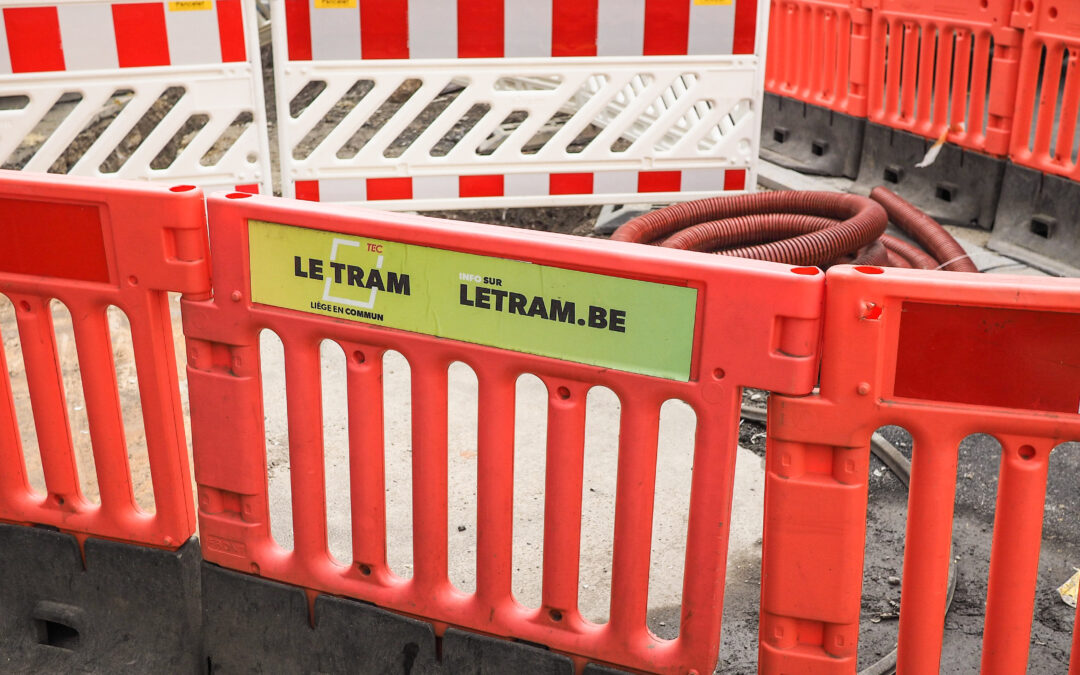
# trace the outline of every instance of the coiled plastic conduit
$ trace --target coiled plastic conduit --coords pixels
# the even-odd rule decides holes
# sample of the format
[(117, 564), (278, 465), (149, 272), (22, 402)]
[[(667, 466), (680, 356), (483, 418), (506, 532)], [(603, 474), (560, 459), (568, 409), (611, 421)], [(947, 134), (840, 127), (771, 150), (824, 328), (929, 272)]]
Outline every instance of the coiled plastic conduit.
[[(889, 190), (879, 187), (867, 198), (846, 193), (784, 191), (709, 198), (674, 205), (642, 215), (626, 223), (612, 235), (612, 240), (627, 241), (798, 265), (828, 266), (842, 262), (861, 264), (973, 272), (977, 271), (960, 246), (937, 222)], [(889, 220), (929, 252), (884, 233)]]

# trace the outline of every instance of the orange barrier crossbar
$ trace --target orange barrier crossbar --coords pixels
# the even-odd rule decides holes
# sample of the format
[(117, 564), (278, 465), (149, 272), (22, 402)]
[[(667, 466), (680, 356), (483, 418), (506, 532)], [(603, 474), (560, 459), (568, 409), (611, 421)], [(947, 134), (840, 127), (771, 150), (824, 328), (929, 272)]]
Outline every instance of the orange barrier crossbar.
[(858, 117), (865, 117), (867, 109), (867, 71), (870, 34), (870, 10), (862, 8), (861, 0), (772, 0), (769, 27), (769, 50), (766, 65), (765, 87), (767, 91)]
[[(6, 363), (0, 353), (0, 521), (53, 526), (71, 534), (177, 549), (194, 533), (195, 519), (167, 292), (208, 296), (210, 286), (202, 192), (187, 185), (170, 189), (129, 182), (79, 179), (0, 171), (0, 210), (4, 212), (0, 250), (0, 291), (14, 306), (47, 494), (38, 494), (29, 485)], [(135, 505), (106, 311), (111, 305), (120, 308), (129, 319), (156, 506), (152, 514)], [(81, 492), (50, 307), (52, 299), (63, 301), (71, 313), (100, 493), (100, 505), (89, 502)]]
[[(1062, 442), (1080, 439), (1080, 380), (1074, 376), (1080, 364), (1080, 287), (1075, 280), (997, 276), (846, 266), (828, 270), (820, 391), (809, 397), (770, 397), (763, 553), (760, 672), (855, 673), (859, 623), (870, 437), (882, 425), (900, 425), (909, 431), (914, 439), (903, 569), (897, 673), (931, 673), (939, 670), (945, 616), (959, 442), (972, 433), (989, 433), (1002, 443), (983, 638), (982, 673), (1026, 673), (1038, 567), (1049, 455)], [(1080, 657), (1074, 647), (1072, 675), (1080, 671)]]
[(948, 142), (994, 155), (1007, 154), (1012, 127), (1022, 34), (1008, 25), (1012, 0), (874, 0), (869, 67), (869, 103), (867, 115), (871, 121), (936, 139), (947, 133)]
[[(584, 660), (661, 673), (712, 672), (718, 653), (741, 386), (752, 385), (794, 394), (808, 393), (816, 380), (822, 274), (817, 270), (535, 232), (235, 194), (207, 198), (216, 293), (211, 301), (183, 300), (200, 524), (204, 558), (219, 565), (322, 592), (348, 596), (436, 622), (541, 644)], [(645, 627), (660, 406), (673, 397), (691, 405), (698, 416), (679, 638), (660, 640)], [(621, 400), (610, 621), (591, 624), (577, 610), (586, 394), (594, 386), (609, 387)], [(541, 607), (527, 609), (511, 595), (515, 381), (524, 372), (543, 380), (549, 394)], [(447, 369), (456, 360), (474, 369), (479, 386), (476, 593), (454, 590), (447, 576)], [(405, 356), (412, 372), (413, 577), (401, 579), (387, 567), (382, 374), (382, 354), (391, 348)], [(347, 357), (352, 560), (337, 563), (328, 552), (319, 346), (325, 338), (339, 343)], [(275, 544), (270, 529), (259, 342), (260, 330), (272, 329), (284, 344), (294, 546), (290, 552)], [(516, 291), (560, 301), (559, 318), (513, 315)], [(471, 329), (499, 326), (502, 349)], [(610, 308), (603, 324), (595, 307)], [(500, 310), (502, 323), (485, 323)]]

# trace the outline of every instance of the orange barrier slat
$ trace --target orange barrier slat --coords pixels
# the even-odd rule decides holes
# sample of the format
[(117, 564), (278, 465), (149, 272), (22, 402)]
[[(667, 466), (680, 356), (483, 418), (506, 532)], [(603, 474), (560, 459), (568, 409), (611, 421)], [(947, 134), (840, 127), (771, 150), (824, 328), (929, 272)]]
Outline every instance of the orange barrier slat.
[[(189, 371), (201, 538), (205, 558), (219, 565), (321, 592), (356, 598), (433, 622), (543, 644), (578, 658), (658, 673), (712, 672), (718, 653), (741, 386), (751, 385), (795, 394), (810, 392), (816, 378), (822, 275), (778, 265), (632, 245), (290, 201), (235, 195), (207, 199), (217, 292), (211, 300), (184, 299), (182, 307), (190, 358)], [(252, 301), (252, 238), (261, 222), (304, 227), (290, 232), (329, 234), (344, 246), (412, 247), (410, 255), (475, 256), (521, 265), (520, 270), (576, 270), (594, 275), (581, 292), (598, 283), (631, 283), (694, 292), (681, 328), (665, 324), (656, 335), (661, 345), (679, 330), (687, 331), (685, 371), (667, 376), (638, 374), (624, 356), (601, 354), (605, 366), (512, 350), (379, 325), (383, 319), (349, 320)], [(697, 417), (680, 635), (671, 641), (655, 637), (646, 626), (659, 417), (662, 404), (673, 397), (691, 405)], [(595, 386), (607, 387), (619, 398), (621, 413), (610, 621), (600, 625), (582, 618), (578, 605), (585, 410), (588, 391)], [(541, 607), (525, 607), (511, 594), (513, 541), (515, 382), (522, 373), (536, 374), (547, 388), (549, 406)], [(462, 361), (476, 372), (478, 387), (477, 577), (475, 594), (454, 589), (447, 576), (447, 367)], [(412, 394), (413, 578), (398, 577), (387, 565), (382, 422), (381, 353), (393, 349), (409, 361)], [(325, 339), (341, 344), (347, 357), (354, 560), (336, 563), (327, 550), (322, 445), (315, 435), (321, 424), (317, 345)], [(295, 551), (283, 551), (271, 538), (258, 335), (265, 328), (281, 336), (285, 349)], [(632, 317), (602, 314), (595, 299), (566, 319), (566, 330), (619, 332), (665, 308), (644, 305)], [(457, 298), (457, 279), (429, 278), (417, 270), (410, 296), (426, 303), (448, 286)], [(281, 280), (308, 274), (302, 260), (282, 259)], [(466, 296), (478, 286), (461, 285), (461, 305), (518, 301)], [(648, 357), (682, 351), (683, 347), (656, 347)], [(440, 326), (453, 326), (453, 313), (440, 316)], [(319, 297), (340, 293), (327, 285)]]
[(1032, 590), (1037, 582), (1049, 458), (1054, 443), (1045, 441), (1029, 446), (1029, 439), (1004, 437), (1002, 441), (1002, 453), (999, 474), (983, 637), (982, 674), (993, 675), (1026, 671), (1031, 639), (1031, 626), (1035, 602)]
[[(1080, 384), (1072, 374), (1079, 365), (1074, 345), (1080, 340), (1080, 284), (1077, 280), (936, 273), (916, 270), (838, 267), (828, 271), (820, 391), (808, 397), (770, 396), (763, 559), (760, 672), (854, 673), (862, 575), (870, 437), (876, 429), (890, 424), (906, 428), (914, 437), (900, 607), (897, 672), (936, 672), (940, 665), (950, 561), (958, 450), (961, 440), (974, 433), (988, 433), (1002, 442), (982, 659), (982, 673), (1024, 672), (1027, 668), (1049, 454), (1059, 444), (1080, 439)], [(851, 467), (844, 482), (836, 471), (839, 466)]]
[(353, 349), (347, 352), (347, 385), (350, 399), (348, 407), (350, 494), (352, 522), (353, 560), (369, 570), (386, 566), (386, 526), (384, 454), (382, 448), (384, 429), (382, 386), (382, 352), (363, 345), (352, 345)]
[(903, 577), (914, 582), (907, 586), (901, 596), (897, 670), (905, 672), (932, 672), (940, 670), (940, 647), (943, 637), (953, 525), (953, 506), (955, 499), (959, 439), (944, 434), (939, 430), (919, 429), (913, 436), (915, 449), (912, 458), (904, 548)]

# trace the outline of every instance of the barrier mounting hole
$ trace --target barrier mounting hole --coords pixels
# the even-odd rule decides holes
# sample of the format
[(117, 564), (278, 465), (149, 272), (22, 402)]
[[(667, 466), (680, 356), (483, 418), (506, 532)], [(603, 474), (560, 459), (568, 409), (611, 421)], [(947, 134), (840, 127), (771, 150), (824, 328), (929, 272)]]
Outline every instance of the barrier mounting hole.
[(872, 275), (878, 274), (882, 274), (883, 270), (879, 267), (867, 266), (858, 266), (854, 268), (859, 272)]
[(549, 610), (549, 615), (553, 621), (561, 621), (563, 615), (562, 615), (561, 611), (554, 609)]
[(1030, 460), (1034, 458), (1036, 454), (1034, 447), (1030, 445), (1024, 445), (1019, 448), (1018, 453), (1021, 458), (1025, 460)]
[(361, 564), (359, 567), (361, 573), (365, 576), (370, 576), (372, 572), (371, 567), (366, 564)]
[(713, 375), (715, 379), (719, 380), (724, 378), (726, 373), (722, 368), (714, 368)]
[(70, 650), (78, 649), (79, 643), (79, 632), (74, 628), (59, 622), (41, 619), (35, 619), (39, 644)]
[(359, 350), (355, 350), (353, 353), (353, 359), (356, 364), (362, 364), (365, 362), (366, 358), (363, 352)]
[(19, 302), (19, 306), (22, 311), (27, 312), (31, 312), (31, 305), (26, 301), (24, 300)]
[(560, 386), (557, 390), (557, 394), (560, 399), (565, 400), (569, 399), (571, 395), (570, 390), (564, 386)]

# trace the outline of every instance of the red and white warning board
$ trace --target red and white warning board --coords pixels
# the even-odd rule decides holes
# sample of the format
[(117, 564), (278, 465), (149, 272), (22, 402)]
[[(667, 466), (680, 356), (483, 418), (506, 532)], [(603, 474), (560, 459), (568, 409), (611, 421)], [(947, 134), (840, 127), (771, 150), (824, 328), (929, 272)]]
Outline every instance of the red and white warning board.
[(762, 88), (762, 60), (769, 2), (754, 0), (272, 0), (273, 43), (283, 193), (304, 199), (366, 203), (388, 209), (451, 208), (666, 201), (744, 189), (755, 185)]
[(51, 3), (0, 0), (0, 160), (5, 168), (190, 183), (206, 186), (269, 192), (271, 177), (257, 42), (249, 42), (247, 24), (255, 25), (253, 5), (240, 0), (111, 1), (55, 0)]

